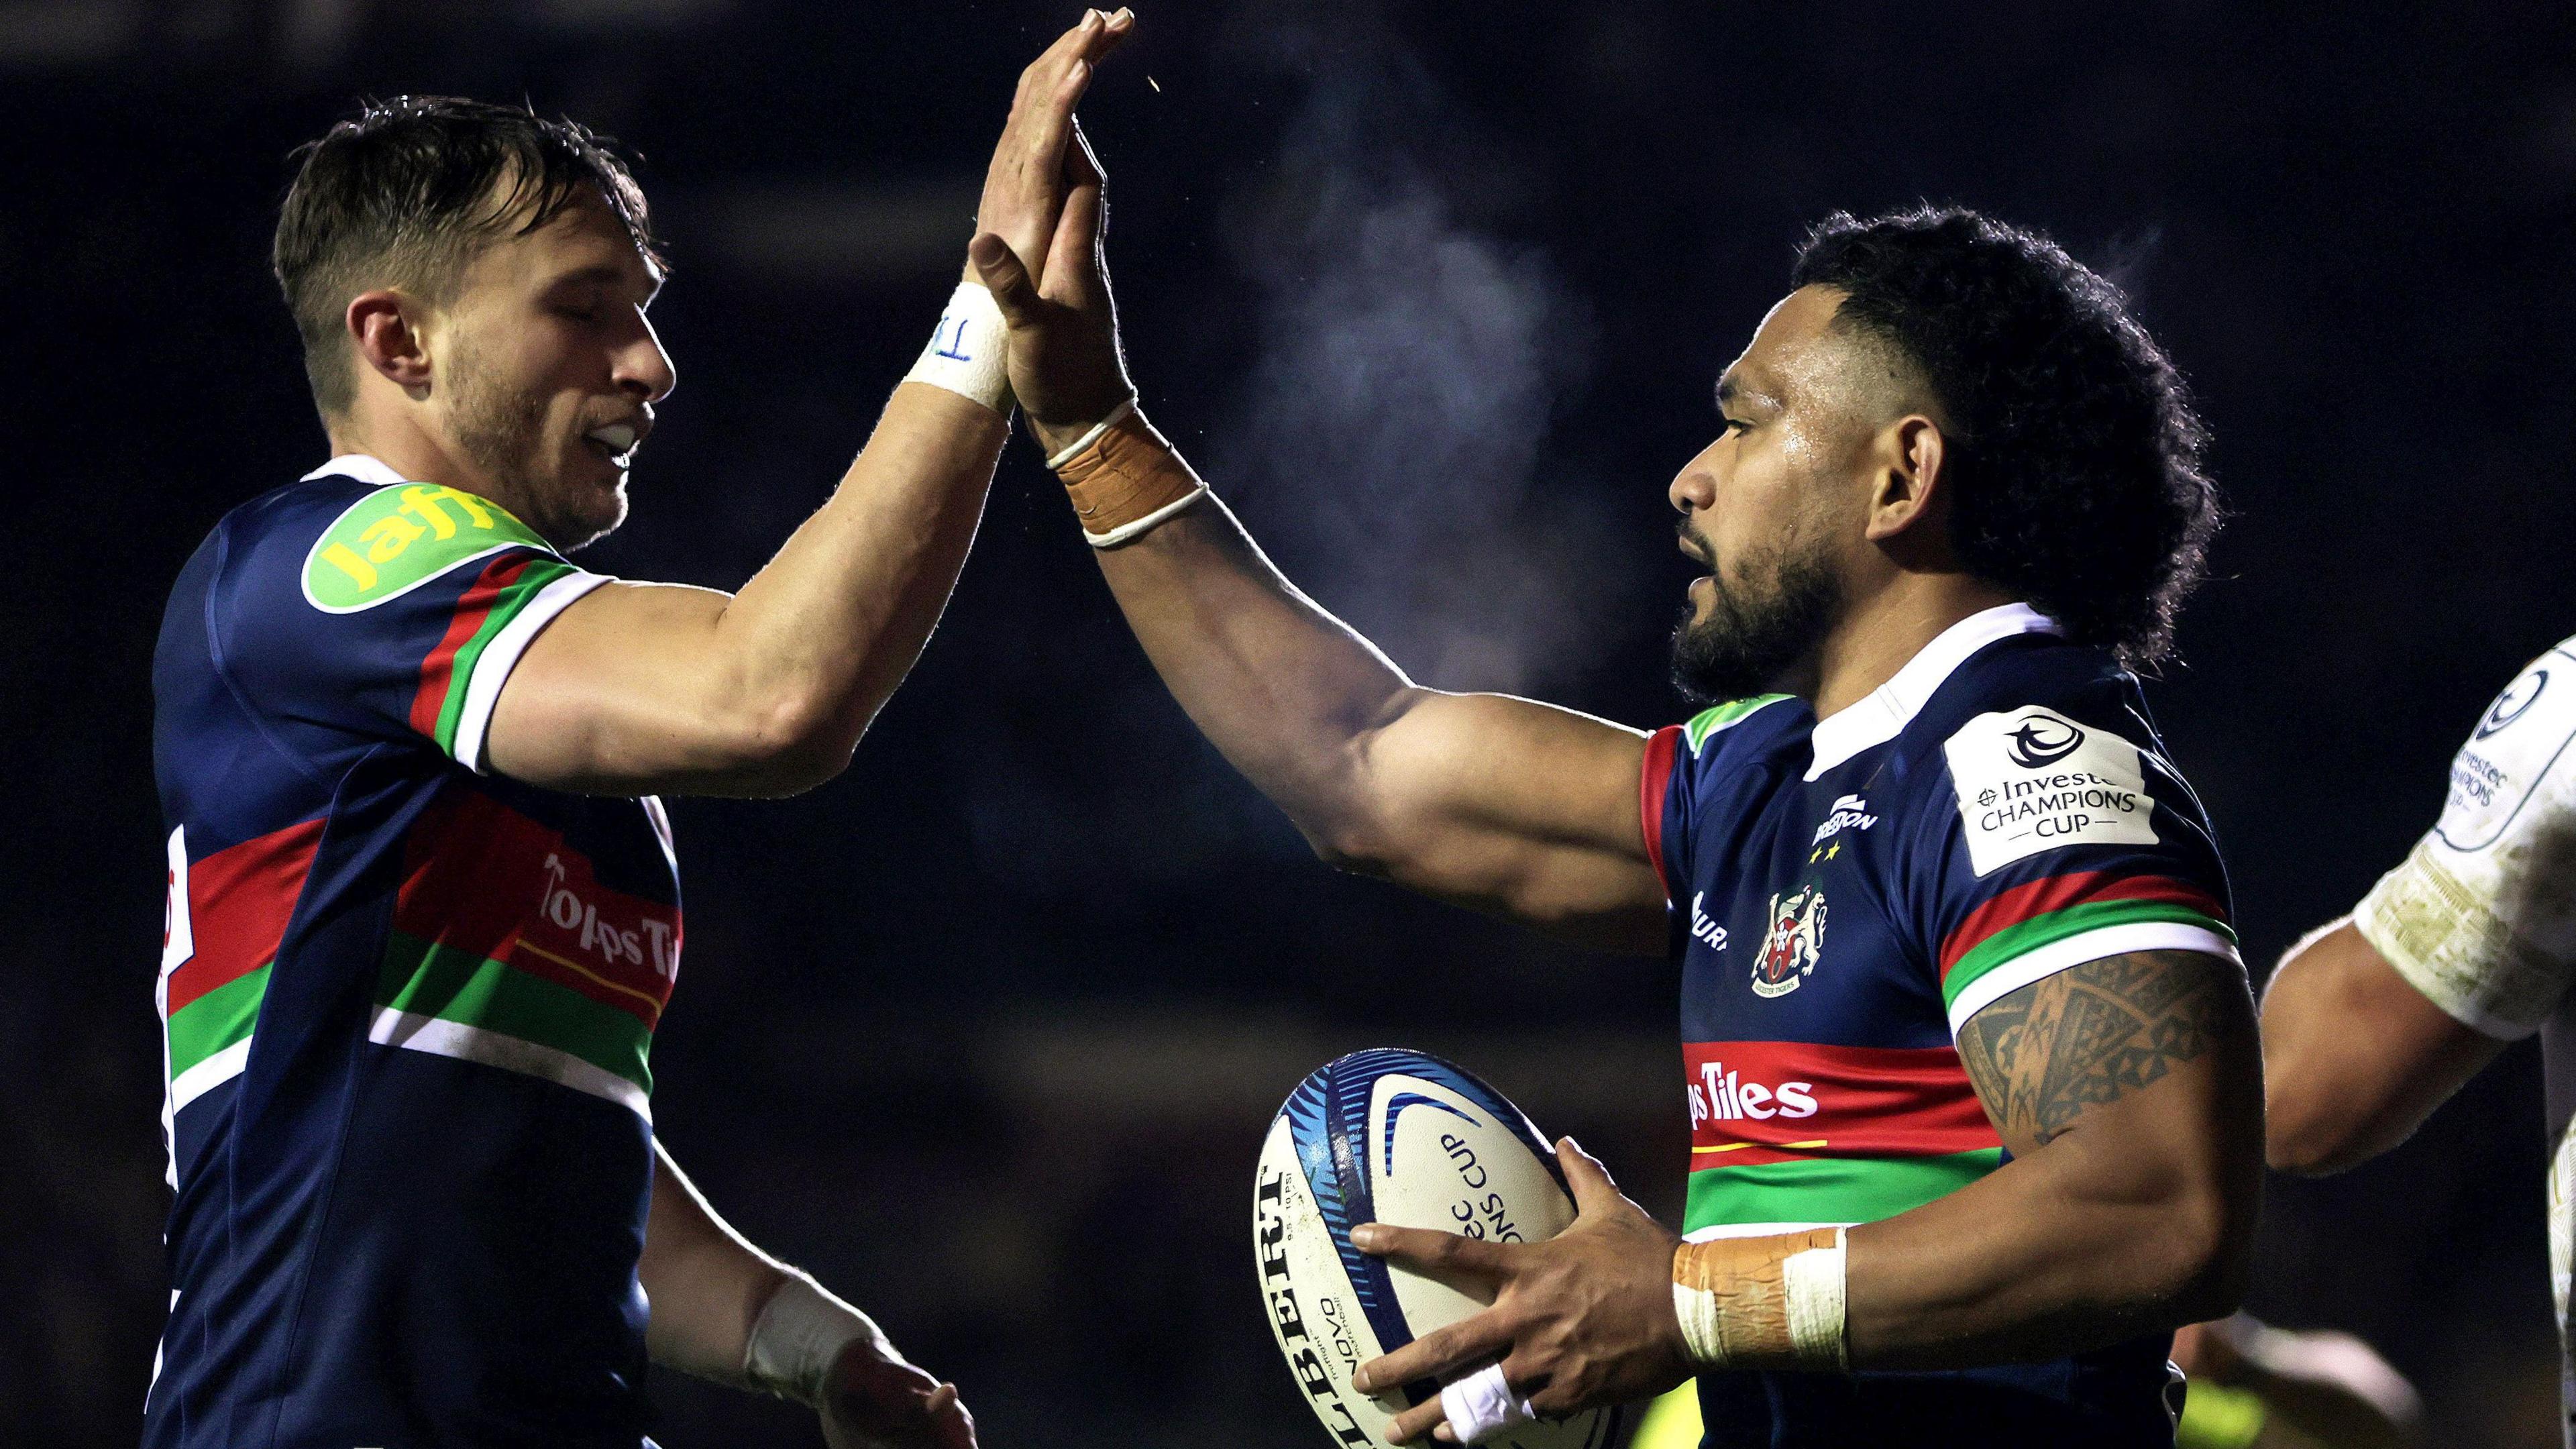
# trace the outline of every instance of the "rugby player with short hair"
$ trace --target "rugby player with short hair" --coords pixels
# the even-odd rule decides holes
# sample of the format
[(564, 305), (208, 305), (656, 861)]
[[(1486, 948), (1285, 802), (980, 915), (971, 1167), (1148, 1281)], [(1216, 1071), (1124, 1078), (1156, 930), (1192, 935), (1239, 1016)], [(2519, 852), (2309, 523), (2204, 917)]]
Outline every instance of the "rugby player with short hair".
[[(158, 998), (166, 1028), (172, 1300), (143, 1436), (152, 1449), (349, 1449), (353, 1446), (643, 1445), (649, 1360), (814, 1405), (831, 1444), (971, 1449), (975, 1435), (956, 1391), (909, 1364), (868, 1318), (741, 1240), (706, 1206), (652, 1134), (648, 1048), (675, 981), (683, 937), (675, 857), (657, 792), (784, 795), (833, 777), (922, 648), (967, 553), (1007, 426), (998, 313), (978, 286), (964, 286), (835, 494), (738, 594), (611, 580), (564, 559), (623, 520), (628, 464), (675, 376), (645, 314), (662, 278), (642, 194), (623, 164), (580, 126), (457, 99), (409, 98), (370, 107), (308, 147), (276, 234), (275, 259), (334, 457), (229, 512), (187, 564), (172, 592), (155, 656), (155, 761), (168, 832), (169, 918)], [(980, 226), (1037, 265), (1055, 219), (1073, 104), (1130, 22), (1091, 12), (1025, 71), (981, 198)]]
[(2259, 1060), (2221, 863), (2201, 808), (2159, 742), (2131, 667), (2160, 659), (2216, 518), (2185, 387), (2113, 287), (2041, 237), (1964, 211), (1923, 209), (1866, 221), (1836, 215), (1807, 238), (1783, 298), (1716, 386), (1723, 431), (1669, 486), (1685, 554), (1705, 567), (1675, 641), (1675, 676), (1708, 710), (1651, 734), (1523, 699), (1427, 690), (1286, 581), (1134, 406), (1091, 217), (1067, 217), (1053, 251), (1090, 247), (1095, 265), (1037, 296), (1006, 249), (979, 238), (971, 252), (1009, 320), (1011, 379), (1130, 623), (1183, 708), (1331, 862), (1595, 947), (1672, 955), (1682, 966), (1685, 1087), (1694, 1126), (1686, 1243), (1645, 1217), (1579, 1149), (1560, 1147), (1582, 1216), (1556, 1240), (1516, 1246), (1375, 1225), (1358, 1230), (1368, 1251), (1499, 1288), (1494, 1308), (1361, 1367), (1382, 1393), (1434, 1378), (1450, 1385), (1397, 1418), (1398, 1434), (1481, 1437), (1522, 1419), (1652, 1395), (1696, 1372), (1711, 1445), (2170, 1444), (2167, 1350), (2174, 1327), (2232, 1309), (2245, 1276), (2262, 1171)]
[(2547, 1179), (2549, 1261), (2562, 1345), (2562, 1417), (2568, 1443), (2576, 1446), (2576, 1336), (2569, 1318), (2571, 1265), (2576, 1259), (2576, 989), (2576, 702), (2576, 636), (2533, 660), (2492, 703), (2452, 761), (2445, 807), (2431, 830), (2365, 894), (2351, 915), (2318, 928), (2286, 954), (2266, 991), (2262, 1009), (2269, 1158), (2282, 1171), (2313, 1176), (2349, 1169), (2396, 1146), (2508, 1044), (2538, 1033), (2542, 1046), (2547, 1134), (2553, 1151)]

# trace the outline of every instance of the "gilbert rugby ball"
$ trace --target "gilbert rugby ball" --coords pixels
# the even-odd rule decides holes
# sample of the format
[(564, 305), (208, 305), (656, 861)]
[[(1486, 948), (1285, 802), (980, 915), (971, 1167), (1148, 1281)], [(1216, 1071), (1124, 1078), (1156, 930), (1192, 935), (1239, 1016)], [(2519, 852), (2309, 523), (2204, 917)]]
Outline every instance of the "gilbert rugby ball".
[[(1387, 1428), (1394, 1415), (1439, 1394), (1439, 1384), (1425, 1379), (1370, 1398), (1351, 1388), (1356, 1366), (1483, 1309), (1491, 1300), (1485, 1285), (1440, 1282), (1359, 1252), (1350, 1242), (1351, 1227), (1371, 1220), (1507, 1242), (1548, 1239), (1574, 1221), (1575, 1207), (1548, 1142), (1512, 1103), (1478, 1078), (1436, 1057), (1403, 1049), (1372, 1049), (1337, 1058), (1302, 1081), (1275, 1117), (1258, 1162), (1255, 1199), (1255, 1255), (1268, 1318), (1302, 1397), (1344, 1449), (1388, 1449)], [(1522, 1425), (1486, 1443), (1518, 1449), (1609, 1449), (1623, 1441), (1632, 1413), (1613, 1407)]]

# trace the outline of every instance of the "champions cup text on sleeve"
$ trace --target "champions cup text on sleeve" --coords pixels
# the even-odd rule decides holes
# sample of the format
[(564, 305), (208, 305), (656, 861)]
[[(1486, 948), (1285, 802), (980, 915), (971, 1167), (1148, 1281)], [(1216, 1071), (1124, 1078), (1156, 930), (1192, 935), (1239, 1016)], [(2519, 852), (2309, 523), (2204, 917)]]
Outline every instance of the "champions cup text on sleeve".
[(543, 624), (605, 579), (564, 561), (498, 504), (351, 455), (227, 514), (180, 575), (155, 657), (155, 754), (168, 835), (169, 904), (158, 1004), (165, 1027), (173, 1301), (143, 1435), (149, 1447), (382, 1442), (385, 1424), (415, 1425), (422, 1441), (636, 1447), (643, 1437), (646, 1304), (636, 1276), (652, 1170), (650, 1044), (677, 978), (683, 935), (673, 844), (658, 801), (560, 794), (481, 774), (483, 732), (502, 683)]
[[(1827, 1252), (1832, 1229), (1892, 1218), (1996, 1171), (2006, 1153), (1959, 1058), (1954, 1034), (1981, 1007), (2055, 972), (2128, 951), (2181, 948), (2236, 959), (2225, 875), (2201, 806), (2164, 756), (2135, 680), (2104, 651), (2071, 644), (2027, 605), (1974, 613), (1935, 639), (1873, 694), (1819, 723), (1803, 700), (1771, 695), (1719, 706), (1650, 740), (1642, 786), (1647, 846), (1673, 907), (1672, 942), (1682, 964), (1683, 1093), (1692, 1129), (1685, 1227), (1691, 1241), (1807, 1233)], [(1722, 1444), (1765, 1442), (1773, 1424), (1874, 1434), (1857, 1391), (1875, 1381), (1960, 1432), (2042, 1434), (2020, 1442), (2170, 1445), (2163, 1334), (2055, 1360), (1935, 1374), (1703, 1372), (1703, 1418)], [(1781, 1363), (1803, 1360), (1784, 1319)]]

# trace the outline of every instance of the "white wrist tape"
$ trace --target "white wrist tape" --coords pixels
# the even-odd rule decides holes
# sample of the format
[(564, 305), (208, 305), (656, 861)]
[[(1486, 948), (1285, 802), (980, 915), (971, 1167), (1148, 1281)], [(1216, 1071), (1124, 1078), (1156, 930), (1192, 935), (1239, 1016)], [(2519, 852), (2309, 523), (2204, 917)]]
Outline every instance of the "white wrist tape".
[(1007, 416), (1013, 403), (1007, 375), (1007, 328), (1003, 315), (988, 289), (976, 283), (961, 283), (952, 294), (933, 335), (903, 381), (923, 383), (949, 390)]
[(1776, 1300), (1764, 1294), (1738, 1296), (1731, 1305), (1741, 1318), (1731, 1321), (1719, 1293), (1675, 1282), (1674, 1302), (1687, 1352), (1696, 1365), (1713, 1368), (1782, 1368), (1847, 1370), (1845, 1231), (1837, 1228), (1832, 1246), (1806, 1248), (1779, 1259), (1780, 1283)]
[(811, 1277), (797, 1271), (774, 1292), (753, 1325), (746, 1348), (743, 1370), (746, 1381), (755, 1389), (812, 1406), (819, 1405), (827, 1387), (830, 1370), (844, 1347), (854, 1340), (877, 1334), (876, 1324), (857, 1310), (820, 1287)]
[(1849, 1369), (1846, 1335), (1846, 1249), (1840, 1233), (1831, 1248), (1809, 1248), (1785, 1258), (1782, 1267), (1788, 1326), (1792, 1345), (1800, 1359), (1839, 1370)]
[(1445, 1416), (1461, 1443), (1478, 1444), (1536, 1418), (1528, 1399), (1510, 1391), (1501, 1364), (1495, 1363), (1444, 1386), (1440, 1398)]

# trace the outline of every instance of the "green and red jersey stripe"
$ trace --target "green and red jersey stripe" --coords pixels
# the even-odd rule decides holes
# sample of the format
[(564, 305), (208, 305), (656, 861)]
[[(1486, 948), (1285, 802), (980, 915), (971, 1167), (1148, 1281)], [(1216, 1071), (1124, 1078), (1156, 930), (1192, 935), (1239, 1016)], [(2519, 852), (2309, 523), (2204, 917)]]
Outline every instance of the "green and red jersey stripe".
[(443, 798), (413, 830), (376, 997), (378, 1006), (493, 1031), (569, 1053), (650, 1090), (646, 1063), (652, 1031), (675, 983), (682, 935), (679, 907), (617, 890), (599, 881), (588, 857), (555, 830), (476, 790), (462, 788)]
[(2000, 1145), (1954, 1048), (1887, 1048), (1735, 1041), (1685, 1044), (1683, 1051), (1693, 1130), (1693, 1171), (1813, 1156), (1939, 1156)]
[(1990, 1171), (2000, 1162), (2001, 1144), (1953, 1047), (1875, 1048), (1788, 1042), (1685, 1043), (1684, 1058), (1693, 1127), (1688, 1228), (1755, 1222), (1859, 1222), (1904, 1211)]
[(434, 739), (442, 750), (453, 755), (455, 734), (475, 666), (487, 645), (550, 583), (575, 571), (569, 563), (530, 552), (512, 552), (499, 555), (486, 564), (460, 597), (444, 635), (423, 660), (409, 719), (412, 728)]
[(269, 971), (309, 873), (326, 821), (316, 818), (238, 843), (189, 863), (187, 889), (192, 955), (168, 974), (163, 1001), (172, 1078), (251, 1034)]
[(1972, 910), (1944, 939), (1939, 953), (1944, 1002), (1954, 1001), (1969, 984), (2001, 965), (2047, 944), (2101, 928), (2149, 922), (2173, 922), (2201, 927), (2232, 940), (2224, 908), (2208, 891), (2188, 882), (2163, 876), (2088, 870), (2052, 876), (2009, 888)]
[(1694, 1234), (1708, 1228), (1761, 1223), (1858, 1223), (1880, 1221), (1934, 1201), (1986, 1175), (2002, 1164), (2001, 1146), (1944, 1156), (1919, 1158), (1808, 1158), (1691, 1174), (1688, 1182), (1684, 1229)]

